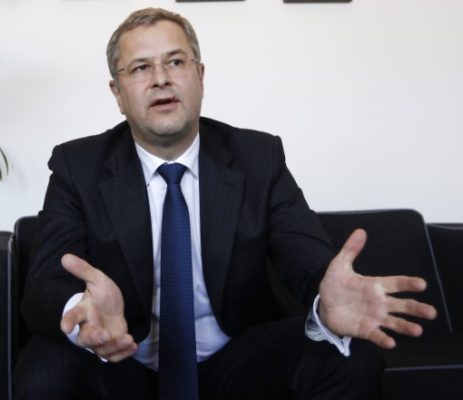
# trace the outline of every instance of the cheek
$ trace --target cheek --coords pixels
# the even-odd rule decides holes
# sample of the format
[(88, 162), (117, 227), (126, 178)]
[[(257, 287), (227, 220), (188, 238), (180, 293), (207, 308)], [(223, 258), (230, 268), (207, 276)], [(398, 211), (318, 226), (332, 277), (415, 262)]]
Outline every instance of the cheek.
[(202, 101), (203, 95), (203, 89), (199, 81), (198, 83), (192, 84), (189, 88), (189, 96), (190, 105), (193, 106), (199, 107)]
[(140, 94), (134, 93), (127, 93), (122, 97), (121, 98), (121, 103), (120, 108), (124, 109), (124, 113), (127, 112), (132, 114), (136, 113), (140, 113), (143, 110), (144, 106), (144, 98)]

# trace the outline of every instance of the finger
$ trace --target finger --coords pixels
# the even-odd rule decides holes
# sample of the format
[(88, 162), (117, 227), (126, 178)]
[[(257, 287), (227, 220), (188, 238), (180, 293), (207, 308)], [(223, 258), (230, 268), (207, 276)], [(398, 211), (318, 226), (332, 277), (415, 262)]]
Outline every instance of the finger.
[(90, 330), (87, 336), (88, 338), (88, 344), (92, 346), (92, 347), (102, 345), (110, 341), (111, 339), (110, 333), (105, 329), (103, 328), (97, 327), (95, 328)]
[(366, 232), (362, 229), (357, 229), (351, 234), (344, 244), (339, 254), (340, 257), (347, 263), (352, 264), (364, 247), (366, 242), (367, 238)]
[(420, 336), (423, 332), (422, 327), (418, 324), (408, 321), (402, 318), (390, 315), (383, 321), (382, 326), (391, 330), (397, 333), (404, 335), (416, 337)]
[(103, 328), (89, 324), (82, 324), (81, 328), (77, 337), (77, 342), (79, 346), (92, 349), (103, 345), (111, 340), (111, 336), (107, 330)]
[(71, 333), (75, 326), (82, 323), (86, 320), (86, 312), (83, 307), (75, 306), (64, 314), (61, 320), (60, 325), (62, 331), (66, 334)]
[(66, 270), (76, 277), (83, 280), (87, 283), (94, 283), (100, 276), (100, 271), (92, 266), (84, 260), (74, 255), (70, 254), (66, 254), (61, 258), (62, 265)]
[(380, 329), (375, 329), (367, 339), (371, 341), (380, 347), (387, 349), (391, 349), (395, 347), (396, 343), (394, 339), (386, 334), (385, 332)]
[(135, 343), (131, 335), (126, 334), (116, 338), (113, 338), (109, 341), (99, 346), (94, 347), (94, 351), (99, 355), (109, 360), (115, 356), (119, 354), (124, 353), (128, 351), (134, 347)]
[(427, 286), (426, 280), (418, 277), (400, 276), (388, 276), (386, 277), (381, 277), (375, 278), (381, 285), (385, 289), (387, 293), (410, 292), (421, 292), (425, 290)]
[(107, 356), (107, 359), (112, 362), (118, 362), (123, 360), (131, 356), (136, 352), (137, 348), (137, 347), (136, 343), (132, 343), (132, 344), (123, 350), (120, 351)]
[(388, 296), (388, 302), (387, 307), (389, 313), (395, 313), (406, 314), (412, 316), (426, 319), (430, 320), (435, 318), (437, 315), (437, 311), (433, 306), (423, 303), (417, 301), (413, 299), (399, 299), (394, 297)]

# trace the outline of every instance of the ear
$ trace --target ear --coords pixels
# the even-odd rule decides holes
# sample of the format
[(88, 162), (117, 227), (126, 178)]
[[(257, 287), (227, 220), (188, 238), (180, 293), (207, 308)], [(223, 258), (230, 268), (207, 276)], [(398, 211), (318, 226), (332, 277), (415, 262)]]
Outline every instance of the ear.
[(203, 63), (199, 63), (198, 66), (198, 70), (201, 87), (201, 88), (204, 94), (204, 82), (205, 66)]
[(118, 82), (116, 81), (118, 80), (110, 80), (109, 85), (112, 92), (116, 99), (118, 106), (120, 110), (121, 114), (125, 114), (124, 109), (122, 102), (120, 91), (120, 87)]

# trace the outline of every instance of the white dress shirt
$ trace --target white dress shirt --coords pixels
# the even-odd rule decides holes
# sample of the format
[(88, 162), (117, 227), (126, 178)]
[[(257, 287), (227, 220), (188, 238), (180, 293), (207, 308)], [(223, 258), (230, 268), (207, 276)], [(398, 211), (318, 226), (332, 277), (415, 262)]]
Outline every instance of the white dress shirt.
[[(191, 237), (195, 319), (197, 362), (204, 360), (224, 346), (230, 339), (220, 328), (213, 314), (206, 288), (203, 274), (201, 252), (201, 235), (198, 160), (199, 152), (199, 134), (190, 147), (178, 158), (174, 162), (184, 165), (186, 169), (181, 182), (181, 189), (189, 210)], [(151, 323), (151, 333), (140, 345), (134, 357), (145, 365), (157, 369), (158, 360), (159, 338), (160, 296), (161, 290), (160, 284), (161, 242), (162, 213), (167, 184), (157, 171), (157, 168), (166, 162), (148, 152), (136, 143), (136, 150), (141, 161), (147, 186), (150, 209), (153, 245), (154, 274), (153, 317)]]
[[(197, 362), (203, 361), (222, 348), (231, 339), (220, 328), (213, 313), (206, 288), (202, 269), (199, 182), (198, 163), (200, 140), (201, 136), (197, 135), (190, 147), (179, 157), (174, 162), (185, 165), (186, 169), (181, 182), (181, 188), (189, 211), (191, 235), (194, 296), (195, 323)], [(161, 242), (162, 213), (167, 184), (157, 171), (158, 167), (167, 161), (155, 156), (136, 144), (136, 151), (141, 161), (148, 194), (151, 218), (153, 249), (154, 281), (151, 327), (149, 335), (140, 343), (136, 352), (133, 357), (144, 365), (155, 370), (158, 369), (160, 297), (161, 290), (160, 281)], [(317, 296), (306, 323), (306, 336), (315, 341), (326, 340), (335, 345), (342, 354), (349, 356), (350, 352), (349, 348), (351, 337), (341, 338), (333, 333), (321, 323), (317, 314), (319, 296)], [(76, 294), (66, 304), (63, 314), (79, 302), (83, 294)], [(76, 338), (79, 331), (78, 327), (67, 337), (76, 344)]]

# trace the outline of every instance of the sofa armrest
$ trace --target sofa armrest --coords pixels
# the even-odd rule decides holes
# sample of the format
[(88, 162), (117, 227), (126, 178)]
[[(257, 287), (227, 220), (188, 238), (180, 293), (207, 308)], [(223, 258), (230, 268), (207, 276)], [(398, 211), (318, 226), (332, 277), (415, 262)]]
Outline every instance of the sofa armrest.
[(437, 266), (439, 270), (447, 304), (454, 331), (463, 333), (463, 293), (462, 289), (463, 279), (463, 224), (429, 223), (427, 226)]
[(11, 367), (12, 363), (11, 356), (11, 276), (10, 266), (8, 260), (8, 248), (12, 233), (1, 231), (0, 234), (0, 399), (11, 399)]

